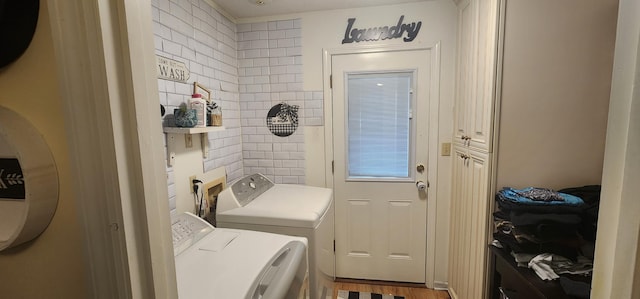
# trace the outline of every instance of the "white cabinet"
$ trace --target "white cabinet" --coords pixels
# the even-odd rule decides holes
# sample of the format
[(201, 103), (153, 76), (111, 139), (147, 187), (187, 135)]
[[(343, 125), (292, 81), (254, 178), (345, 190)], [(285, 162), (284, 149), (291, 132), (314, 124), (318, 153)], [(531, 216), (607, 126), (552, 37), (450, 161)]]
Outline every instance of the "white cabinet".
[(487, 245), (491, 240), (493, 228), (491, 224), (495, 190), (506, 186), (517, 187), (538, 186), (556, 189), (567, 187), (597, 184), (602, 180), (602, 158), (604, 151), (607, 110), (610, 92), (612, 60), (615, 38), (617, 1), (609, 1), (563, 1), (455, 0), (459, 8), (458, 55), (454, 117), (453, 165), (449, 254), (449, 290), (453, 299), (471, 299), (486, 298), (485, 288), (488, 284)]
[(471, 147), (492, 152), (492, 143), (496, 87), (496, 81), (498, 66), (497, 60), (498, 54), (498, 20), (500, 0), (461, 0), (459, 7), (457, 74), (454, 113), (454, 142)]
[(454, 112), (454, 128), (451, 213), (449, 248), (449, 291), (453, 299), (468, 299), (485, 298), (485, 286), (487, 282), (487, 245), (490, 239), (490, 224), (492, 205), (491, 186), (492, 180), (490, 174), (494, 138), (493, 133), (498, 99), (496, 94), (499, 71), (499, 33), (501, 0), (462, 0), (458, 2), (459, 13), (457, 70)]
[(490, 232), (488, 219), (491, 219), (489, 176), (490, 170), (489, 158), (491, 154), (481, 151), (471, 150), (454, 144), (452, 157), (453, 169), (450, 234), (449, 275), (449, 290), (453, 299), (463, 299), (484, 298), (486, 275), (487, 241), (490, 237)]

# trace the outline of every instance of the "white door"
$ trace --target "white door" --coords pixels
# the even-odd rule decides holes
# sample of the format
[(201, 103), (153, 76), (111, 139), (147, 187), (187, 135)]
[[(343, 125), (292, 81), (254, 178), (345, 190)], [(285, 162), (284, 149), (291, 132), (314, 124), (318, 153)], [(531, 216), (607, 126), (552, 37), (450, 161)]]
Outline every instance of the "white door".
[(427, 182), (429, 91), (431, 80), (430, 50), (384, 52), (333, 55), (331, 59), (333, 104), (334, 186), (336, 209), (336, 277), (425, 283), (425, 270), (427, 222), (427, 190), (418, 190), (416, 182), (420, 181)]

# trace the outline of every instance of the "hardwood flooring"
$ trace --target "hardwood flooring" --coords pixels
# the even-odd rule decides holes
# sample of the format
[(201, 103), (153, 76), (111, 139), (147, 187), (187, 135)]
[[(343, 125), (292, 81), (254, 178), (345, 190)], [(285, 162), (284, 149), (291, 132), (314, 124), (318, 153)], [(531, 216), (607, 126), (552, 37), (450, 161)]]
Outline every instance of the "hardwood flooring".
[(398, 283), (361, 280), (357, 280), (337, 279), (334, 283), (334, 291), (333, 298), (337, 298), (337, 294), (338, 290), (344, 290), (396, 295), (405, 297), (405, 299), (451, 299), (447, 291), (438, 291), (430, 289), (418, 284)]

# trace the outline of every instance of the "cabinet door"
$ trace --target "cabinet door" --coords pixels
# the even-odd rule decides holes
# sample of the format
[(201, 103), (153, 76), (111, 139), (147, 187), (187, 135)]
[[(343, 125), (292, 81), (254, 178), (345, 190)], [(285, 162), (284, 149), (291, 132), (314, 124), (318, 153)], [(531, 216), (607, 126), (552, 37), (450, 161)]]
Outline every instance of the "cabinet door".
[(468, 218), (465, 216), (468, 212), (468, 208), (465, 204), (468, 192), (466, 188), (467, 169), (465, 156), (467, 152), (466, 148), (455, 144), (452, 149), (453, 155), (452, 164), (452, 189), (450, 209), (451, 213), (450, 222), (449, 253), (449, 271), (448, 284), (450, 293), (453, 299), (460, 298), (465, 298), (460, 296), (466, 293), (468, 274), (465, 270), (466, 265), (465, 257), (467, 257), (469, 249), (466, 245), (466, 241), (469, 237), (469, 231), (465, 229), (468, 225)]
[(467, 228), (470, 236), (467, 247), (471, 248), (468, 259), (469, 261), (467, 270), (469, 274), (468, 285), (469, 290), (465, 298), (485, 298), (485, 284), (487, 280), (488, 267), (487, 262), (487, 246), (489, 239), (491, 215), (489, 203), (491, 197), (489, 193), (490, 187), (489, 173), (490, 169), (488, 161), (489, 154), (470, 150), (468, 156), (467, 162), (466, 187), (468, 194), (466, 205), (468, 205), (470, 211), (466, 216), (469, 220), (470, 224)]
[(453, 167), (450, 238), (449, 261), (449, 288), (452, 298), (457, 299), (485, 298), (485, 284), (487, 280), (487, 246), (489, 239), (490, 202), (489, 187), (489, 154), (471, 150), (455, 145), (453, 149), (454, 154)]
[[(461, 144), (466, 144), (474, 148), (491, 151), (494, 116), (494, 110), (496, 99), (496, 88), (500, 53), (498, 35), (501, 24), (500, 15), (501, 0), (470, 0), (460, 3), (459, 10), (458, 49), (456, 86), (454, 112), (454, 142)], [(471, 140), (466, 142), (467, 137)]]
[(456, 75), (456, 85), (454, 111), (454, 141), (461, 144), (464, 143), (463, 136), (469, 136), (467, 130), (469, 119), (469, 103), (473, 97), (474, 89), (474, 67), (476, 28), (477, 21), (476, 20), (477, 14), (476, 12), (477, 0), (464, 1), (459, 5), (458, 16), (458, 31), (457, 35), (458, 51)]
[(478, 15), (477, 20), (477, 38), (474, 62), (475, 60), (474, 83), (474, 93), (469, 102), (468, 107), (469, 111), (468, 118), (465, 122), (466, 126), (466, 135), (470, 137), (470, 146), (476, 148), (491, 151), (492, 136), (494, 116), (494, 107), (496, 100), (496, 90), (498, 62), (498, 41), (499, 17), (500, 0), (479, 0), (477, 4)]

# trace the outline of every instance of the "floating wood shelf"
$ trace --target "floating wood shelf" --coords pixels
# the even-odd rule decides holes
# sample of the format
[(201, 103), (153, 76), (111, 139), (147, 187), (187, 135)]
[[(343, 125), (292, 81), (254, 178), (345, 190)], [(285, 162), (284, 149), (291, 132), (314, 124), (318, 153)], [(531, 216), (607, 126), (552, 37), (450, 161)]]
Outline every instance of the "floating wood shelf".
[(192, 128), (176, 127), (163, 127), (163, 131), (166, 133), (185, 134), (191, 134), (206, 133), (220, 131), (224, 131), (226, 127), (222, 126), (209, 126), (205, 127), (196, 127)]

